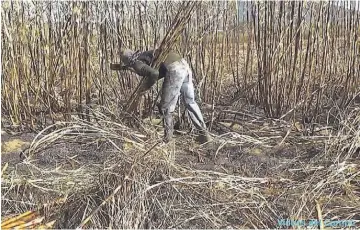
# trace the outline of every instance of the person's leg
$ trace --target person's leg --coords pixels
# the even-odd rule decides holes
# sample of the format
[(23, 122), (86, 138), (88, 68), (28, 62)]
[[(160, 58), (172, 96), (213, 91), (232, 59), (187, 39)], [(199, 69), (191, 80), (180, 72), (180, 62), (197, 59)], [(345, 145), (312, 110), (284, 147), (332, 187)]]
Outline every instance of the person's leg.
[(162, 89), (162, 93), (160, 105), (163, 118), (164, 128), (164, 142), (169, 142), (173, 135), (173, 120), (172, 113), (174, 112), (180, 93), (181, 88), (184, 80), (187, 75), (187, 70), (181, 62), (176, 62), (168, 66), (167, 72), (163, 83)]
[(194, 87), (192, 79), (192, 72), (189, 66), (184, 59), (183, 62), (186, 68), (188, 73), (186, 78), (185, 79), (181, 88), (181, 93), (183, 96), (184, 101), (189, 113), (191, 119), (196, 128), (200, 130), (201, 134), (201, 140), (202, 142), (206, 142), (210, 140), (210, 136), (208, 134), (206, 125), (204, 121), (203, 116), (199, 107), (195, 100)]
[(196, 128), (201, 129), (206, 129), (206, 125), (203, 118), (201, 111), (198, 105), (195, 100), (194, 95), (194, 87), (192, 83), (188, 81), (184, 82), (181, 88), (181, 94), (183, 95), (183, 99), (185, 103), (185, 105), (188, 110), (191, 119), (196, 127)]

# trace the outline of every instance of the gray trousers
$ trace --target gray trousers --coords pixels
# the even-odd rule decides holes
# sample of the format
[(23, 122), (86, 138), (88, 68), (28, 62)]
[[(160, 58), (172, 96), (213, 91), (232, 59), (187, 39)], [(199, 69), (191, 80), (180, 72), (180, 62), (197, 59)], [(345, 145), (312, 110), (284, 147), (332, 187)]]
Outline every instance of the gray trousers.
[(206, 125), (204, 121), (203, 116), (197, 103), (195, 102), (194, 87), (192, 79), (192, 72), (190, 67), (186, 61), (183, 59), (173, 63), (168, 66), (166, 75), (163, 83), (161, 100), (160, 104), (161, 112), (163, 116), (165, 135), (165, 140), (168, 141), (172, 138), (173, 134), (173, 119), (172, 114), (175, 110), (178, 99), (181, 93), (183, 97), (184, 102), (189, 114), (192, 121), (195, 126), (202, 131), (206, 131)]

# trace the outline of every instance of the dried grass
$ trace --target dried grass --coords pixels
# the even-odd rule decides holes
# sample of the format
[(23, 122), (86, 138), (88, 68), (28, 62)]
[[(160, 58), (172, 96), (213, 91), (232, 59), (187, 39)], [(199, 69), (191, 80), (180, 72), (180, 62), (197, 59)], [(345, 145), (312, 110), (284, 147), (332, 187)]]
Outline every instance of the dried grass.
[[(1, 4), (3, 44), (2, 57), (2, 127), (23, 130), (42, 130), (22, 155), (25, 159), (19, 163), (9, 162), (1, 169), (2, 201), (2, 218), (24, 213), (30, 210), (39, 211), (44, 225), (56, 219), (55, 228), (276, 228), (280, 219), (320, 219), (326, 229), (326, 219), (359, 220), (360, 199), (359, 151), (360, 147), (359, 74), (359, 6), (343, 1), (339, 9), (327, 2), (246, 2), (244, 14), (240, 16), (235, 2), (182, 3), (184, 17), (177, 17), (179, 3), (165, 1), (148, 3), (128, 1), (115, 2), (5, 2)], [(178, 137), (175, 143), (163, 144), (161, 140), (162, 130), (141, 121), (139, 117), (122, 112), (138, 82), (133, 76), (124, 73), (116, 78), (107, 66), (118, 57), (117, 52), (124, 47), (143, 50), (157, 47), (160, 42), (165, 50), (176, 47), (191, 64), (201, 100), (210, 104), (201, 106), (205, 116), (210, 120), (209, 128), (214, 134), (214, 142), (207, 145), (198, 145), (190, 138)], [(151, 114), (157, 99), (158, 87), (146, 95), (144, 109)]]
[[(360, 124), (359, 109), (355, 109), (348, 115), (355, 118), (344, 123), (334, 139), (327, 139), (312, 137), (292, 139), (293, 134), (289, 134), (286, 143), (301, 144), (306, 138), (309, 146), (321, 142), (321, 152), (307, 159), (297, 159), (274, 167), (283, 167), (277, 175), (262, 177), (250, 177), (243, 173), (226, 173), (214, 170), (196, 169), (173, 160), (183, 154), (192, 142), (178, 138), (175, 145), (160, 143), (160, 134), (152, 127), (139, 122), (139, 129), (130, 128), (122, 123), (112, 121), (102, 113), (95, 113), (97, 122), (90, 123), (81, 119), (67, 123), (58, 123), (56, 129), (34, 139), (27, 153), (29, 157), (21, 163), (9, 167), (3, 175), (2, 186), (2, 201), (3, 215), (21, 213), (63, 197), (64, 203), (45, 207), (46, 220), (56, 219), (56, 228), (194, 228), (275, 228), (280, 218), (307, 219), (316, 219), (318, 214), (317, 201), (321, 207), (323, 219), (356, 219), (360, 205), (359, 197), (360, 167), (355, 155), (359, 144), (359, 130), (353, 129)], [(255, 138), (250, 135), (241, 135), (235, 132), (216, 137), (218, 148), (217, 153), (222, 152), (225, 144), (238, 147), (255, 146), (264, 149), (274, 149), (282, 138), (278, 136), (275, 124), (268, 132), (268, 136)], [(55, 153), (57, 144), (62, 143), (69, 145), (74, 142), (79, 143), (80, 148), (73, 152), (61, 155)], [(93, 149), (100, 159), (82, 158), (89, 146), (96, 147), (100, 143), (108, 146), (103, 149)], [(195, 151), (202, 151), (205, 146), (192, 146)], [(131, 148), (124, 149), (126, 143), (131, 143)], [(49, 151), (45, 151), (50, 145), (55, 146)]]

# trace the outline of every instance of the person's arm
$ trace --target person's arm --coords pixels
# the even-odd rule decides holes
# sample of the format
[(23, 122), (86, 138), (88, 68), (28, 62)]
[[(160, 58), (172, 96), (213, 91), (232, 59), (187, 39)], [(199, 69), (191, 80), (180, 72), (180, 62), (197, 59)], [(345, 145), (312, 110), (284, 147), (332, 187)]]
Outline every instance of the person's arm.
[(143, 77), (147, 77), (156, 78), (156, 80), (159, 76), (159, 71), (140, 61), (138, 61), (136, 60), (130, 67), (134, 69), (135, 72), (139, 75)]
[(154, 51), (152, 50), (148, 50), (150, 51), (145, 51), (141, 53), (140, 54), (137, 58), (137, 60), (141, 61), (145, 63), (150, 66), (151, 66), (152, 62), (154, 55), (153, 57)]
[(121, 58), (122, 62), (126, 65), (115, 64), (111, 64), (111, 69), (116, 70), (130, 70), (135, 73), (143, 77), (146, 77), (141, 87), (142, 92), (148, 90), (155, 84), (157, 80), (162, 78), (166, 75), (167, 69), (162, 63), (159, 70), (155, 69), (150, 66), (153, 57), (154, 51), (150, 50), (152, 51), (148, 51), (142, 52), (135, 60), (132, 58), (133, 52), (123, 52)]
[(141, 87), (141, 92), (147, 91), (148, 90), (155, 84), (159, 77), (159, 71), (140, 61), (135, 61), (133, 65), (131, 66), (136, 73), (141, 76), (146, 77)]

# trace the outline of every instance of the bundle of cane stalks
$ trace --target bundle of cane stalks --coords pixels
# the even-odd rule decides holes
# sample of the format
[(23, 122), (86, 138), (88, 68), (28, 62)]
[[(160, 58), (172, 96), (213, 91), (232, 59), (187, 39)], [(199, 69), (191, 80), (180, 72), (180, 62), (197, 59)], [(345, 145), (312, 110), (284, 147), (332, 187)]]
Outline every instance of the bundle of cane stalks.
[(45, 204), (40, 208), (36, 210), (28, 211), (25, 212), (19, 215), (14, 215), (6, 217), (5, 217), (4, 221), (2, 221), (1, 225), (1, 229), (51, 229), (53, 228), (56, 221), (57, 220), (54, 220), (47, 222), (46, 221), (44, 209), (51, 206), (52, 209), (55, 205), (57, 205), (62, 203), (66, 200), (62, 198), (47, 204)]
[[(157, 68), (159, 67), (160, 63), (164, 61), (169, 52), (173, 47), (179, 37), (182, 33), (191, 17), (192, 12), (199, 3), (200, 2), (184, 2), (180, 7), (174, 19), (170, 28), (161, 42), (159, 48), (158, 46), (157, 51), (154, 55), (154, 58), (152, 62), (152, 67)], [(132, 113), (137, 108), (140, 101), (141, 96), (143, 95), (140, 91), (141, 86), (145, 79), (143, 78), (133, 93), (128, 102), (126, 106), (127, 112)]]
[(41, 215), (39, 211), (28, 211), (26, 212), (21, 214), (17, 216), (8, 218), (1, 224), (1, 229), (30, 229), (34, 228), (39, 229), (51, 229), (56, 221), (51, 221), (47, 223), (43, 222), (45, 218), (43, 215)]

